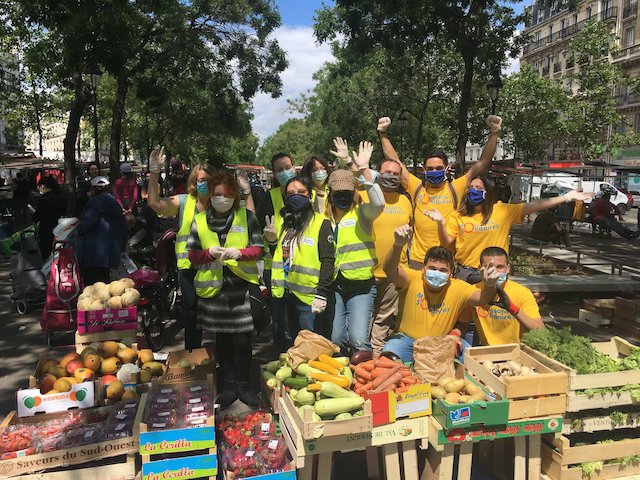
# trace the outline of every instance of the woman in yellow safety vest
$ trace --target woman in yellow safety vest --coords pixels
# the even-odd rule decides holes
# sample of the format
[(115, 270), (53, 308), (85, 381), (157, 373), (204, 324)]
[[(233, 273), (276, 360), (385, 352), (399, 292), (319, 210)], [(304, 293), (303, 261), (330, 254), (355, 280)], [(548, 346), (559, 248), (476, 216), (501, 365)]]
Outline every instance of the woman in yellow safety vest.
[(267, 232), (266, 236), (273, 255), (271, 287), (272, 299), (272, 315), (285, 325), (294, 338), (299, 330), (306, 329), (327, 336), (331, 335), (331, 319), (327, 323), (323, 314), (329, 301), (334, 300), (330, 296), (333, 278), (335, 257), (331, 224), (324, 214), (314, 212), (311, 202), (311, 187), (304, 177), (296, 177), (288, 182), (286, 186), (283, 229), (279, 232)]
[[(379, 185), (368, 182), (362, 182), (368, 194), (369, 203), (359, 203), (355, 193), (356, 180), (353, 172), (346, 170), (335, 170), (329, 177), (329, 198), (327, 204), (327, 215), (333, 223), (336, 253), (334, 279), (335, 301), (335, 312), (331, 340), (345, 352), (371, 351), (370, 332), (373, 305), (376, 292), (373, 272), (376, 261), (372, 223), (383, 212), (385, 201)], [(373, 146), (368, 142), (361, 144), (359, 153), (355, 158), (355, 163), (361, 172), (368, 167)]]
[(301, 176), (305, 178), (312, 188), (312, 201), (313, 207), (316, 212), (324, 214), (326, 206), (327, 192), (327, 181), (329, 174), (329, 167), (327, 161), (321, 158), (314, 156), (310, 156), (305, 162), (302, 167)]
[(239, 188), (234, 176), (225, 172), (215, 172), (209, 180), (210, 203), (206, 210), (197, 214), (187, 244), (189, 259), (197, 269), (194, 284), (198, 298), (198, 318), (205, 334), (215, 334), (216, 353), (221, 367), (223, 386), (218, 401), (224, 409), (238, 399), (253, 409), (261, 404), (260, 400), (252, 389), (249, 375), (252, 359), (252, 342), (253, 322), (249, 298), (249, 284), (258, 285), (258, 273), (256, 261), (263, 255), (262, 237), (259, 224), (254, 214), (240, 205)]
[(178, 217), (178, 230), (176, 238), (175, 248), (182, 299), (182, 304), (185, 315), (185, 349), (190, 350), (201, 346), (202, 332), (197, 323), (197, 298), (193, 284), (196, 271), (189, 261), (186, 246), (193, 220), (196, 213), (204, 211), (209, 201), (207, 182), (213, 172), (213, 168), (208, 164), (204, 163), (193, 166), (187, 184), (188, 193), (176, 195), (166, 198), (159, 198), (159, 177), (165, 162), (164, 148), (156, 147), (149, 156), (148, 206), (158, 214), (164, 217)]

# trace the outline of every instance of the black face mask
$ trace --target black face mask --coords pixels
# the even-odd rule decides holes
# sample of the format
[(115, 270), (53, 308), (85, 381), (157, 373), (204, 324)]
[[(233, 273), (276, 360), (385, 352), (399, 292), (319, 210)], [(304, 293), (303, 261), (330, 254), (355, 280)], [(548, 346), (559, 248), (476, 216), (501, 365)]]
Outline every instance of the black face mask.
[(353, 205), (354, 192), (350, 191), (340, 191), (332, 194), (331, 198), (333, 203), (337, 208), (345, 210), (349, 209)]
[(389, 192), (396, 191), (398, 190), (400, 183), (400, 177), (391, 173), (380, 173), (376, 179), (376, 181), (381, 188), (382, 189)]
[(286, 211), (292, 213), (296, 213), (301, 212), (311, 207), (311, 203), (309, 197), (302, 195), (297, 194), (293, 194), (287, 196), (285, 200), (285, 207)]

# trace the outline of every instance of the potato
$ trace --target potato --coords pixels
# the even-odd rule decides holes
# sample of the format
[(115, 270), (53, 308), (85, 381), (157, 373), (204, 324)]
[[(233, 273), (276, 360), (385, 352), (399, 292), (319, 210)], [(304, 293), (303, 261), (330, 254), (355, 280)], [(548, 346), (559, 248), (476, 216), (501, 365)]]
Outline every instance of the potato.
[(465, 384), (464, 380), (460, 379), (458, 380), (454, 380), (448, 383), (444, 386), (444, 388), (448, 393), (452, 393), (453, 392), (457, 393), (461, 392), (464, 388)]
[(467, 403), (473, 398), (469, 395), (460, 395), (459, 402), (460, 403)]
[(438, 386), (442, 388), (448, 383), (455, 380), (455, 378), (453, 377), (444, 377), (438, 381)]
[(482, 391), (471, 395), (471, 397), (473, 400), (480, 401), (486, 401), (487, 399), (486, 395)]
[(444, 388), (438, 386), (434, 386), (431, 388), (431, 392), (432, 398), (440, 399), (444, 399), (447, 393), (444, 389)]
[(453, 404), (457, 404), (458, 403), (460, 399), (460, 395), (459, 394), (454, 392), (451, 392), (446, 395), (444, 400), (449, 403)]
[(472, 382), (468, 381), (465, 381), (465, 387), (464, 389), (467, 394), (471, 396), (475, 393), (480, 392), (482, 392), (481, 388)]

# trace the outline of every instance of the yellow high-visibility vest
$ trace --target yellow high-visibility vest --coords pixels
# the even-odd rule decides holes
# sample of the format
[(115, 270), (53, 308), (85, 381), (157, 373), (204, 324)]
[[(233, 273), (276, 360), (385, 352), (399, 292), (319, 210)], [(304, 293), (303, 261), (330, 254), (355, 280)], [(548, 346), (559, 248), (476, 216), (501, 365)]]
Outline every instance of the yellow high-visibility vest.
[(188, 259), (188, 253), (186, 248), (188, 239), (190, 235), (191, 226), (194, 218), (197, 201), (195, 197), (188, 194), (183, 211), (182, 222), (176, 236), (175, 247), (175, 251), (177, 259), (177, 265), (178, 269), (188, 269), (192, 268), (191, 262)]
[(336, 244), (335, 270), (334, 279), (340, 271), (344, 278), (351, 280), (366, 280), (373, 277), (373, 269), (376, 263), (376, 259), (374, 239), (372, 234), (365, 233), (361, 226), (356, 207), (347, 212), (338, 224)]

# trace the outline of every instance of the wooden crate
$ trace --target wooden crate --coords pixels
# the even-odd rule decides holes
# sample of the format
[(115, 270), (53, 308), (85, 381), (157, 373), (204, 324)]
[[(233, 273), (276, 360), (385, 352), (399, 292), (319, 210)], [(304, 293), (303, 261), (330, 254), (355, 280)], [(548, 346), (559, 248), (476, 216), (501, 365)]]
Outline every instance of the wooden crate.
[[(90, 479), (111, 480), (133, 480), (136, 475), (135, 461), (126, 461), (128, 462), (117, 463), (85, 468), (80, 468), (51, 472), (22, 475), (18, 477), (13, 477), (19, 480), (83, 480)], [(0, 478), (4, 478), (1, 472), (0, 473)]]
[[(135, 460), (139, 445), (139, 433), (138, 429), (142, 416), (145, 398), (143, 396), (137, 410), (131, 437), (107, 440), (102, 442), (91, 444), (0, 461), (0, 478), (8, 478), (12, 477), (27, 478), (22, 475), (53, 469), (57, 469), (92, 463), (108, 458), (119, 457), (121, 461), (105, 470), (105, 474), (101, 474), (97, 476), (81, 476), (80, 472), (91, 469), (86, 469), (40, 473), (32, 477), (37, 478), (63, 480), (81, 478), (97, 478), (114, 479), (133, 478), (133, 475), (129, 476), (131, 472), (135, 473)], [(9, 412), (0, 425), (0, 429), (16, 423), (37, 423), (42, 421), (43, 416), (29, 417), (19, 419), (16, 412)], [(50, 417), (57, 417), (63, 414), (46, 414)]]
[(634, 338), (640, 338), (640, 300), (627, 299), (618, 297), (615, 300), (615, 309), (612, 324), (614, 328), (627, 334)]
[[(464, 361), (466, 369), (488, 387), (503, 398), (509, 399), (509, 420), (547, 416), (565, 413), (567, 400), (566, 394), (568, 383), (568, 377), (566, 372), (553, 370), (523, 351), (518, 343), (502, 345), (470, 348), (465, 351)], [(533, 376), (497, 377), (484, 367), (481, 362), (487, 361), (500, 362), (512, 360), (533, 368), (539, 373)]]
[[(565, 417), (563, 424), (563, 428), (562, 433), (566, 435), (577, 433), (588, 433), (610, 431), (631, 428), (636, 428), (640, 427), (640, 412), (626, 412), (626, 418), (620, 423), (614, 422), (609, 412), (598, 412), (592, 415), (576, 417)], [(574, 423), (574, 420), (579, 420), (579, 422)]]
[(586, 324), (594, 328), (598, 328), (607, 326), (611, 326), (612, 320), (603, 316), (599, 313), (584, 309), (580, 309), (579, 312), (578, 321), (582, 323)]
[(365, 413), (360, 417), (354, 417), (350, 419), (335, 421), (313, 421), (311, 409), (304, 408), (305, 418), (301, 417), (291, 398), (284, 390), (284, 385), (281, 389), (281, 406), (285, 408), (280, 410), (280, 414), (286, 414), (296, 425), (305, 440), (317, 439), (317, 438), (343, 435), (348, 434), (355, 434), (372, 431), (372, 418), (371, 403), (369, 400), (365, 401), (363, 408)]
[(281, 395), (281, 389), (277, 388), (271, 389), (267, 386), (262, 373), (266, 370), (266, 365), (262, 364), (260, 367), (260, 384), (265, 400), (268, 402), (271, 409), (274, 414), (279, 414), (280, 408), (279, 403), (279, 399)]
[[(593, 388), (612, 387), (620, 387), (630, 384), (640, 383), (640, 370), (630, 370), (610, 373), (579, 374), (573, 369), (527, 346), (522, 345), (523, 351), (552, 370), (559, 372), (565, 372), (568, 376), (567, 412), (575, 412), (584, 410), (610, 408), (616, 406), (632, 405), (634, 402), (629, 392), (623, 392), (616, 394), (595, 395), (591, 396), (579, 394), (579, 391)], [(618, 359), (629, 355), (632, 349), (638, 348), (618, 336), (612, 338), (607, 342), (596, 342), (592, 344), (596, 350), (614, 359)]]
[(615, 299), (583, 299), (583, 309), (587, 311), (592, 312), (597, 314), (601, 317), (605, 319), (612, 320), (614, 315), (615, 305)]
[[(583, 480), (582, 470), (579, 465), (586, 462), (593, 462), (609, 460), (640, 454), (640, 438), (616, 441), (609, 443), (596, 443), (571, 447), (568, 437), (560, 435), (554, 438), (545, 436), (542, 445), (541, 455), (542, 463), (542, 471), (553, 480)], [(590, 477), (591, 480), (598, 479), (610, 479), (630, 475), (640, 474), (640, 466), (632, 465), (624, 467), (620, 464), (605, 465), (601, 472)]]

